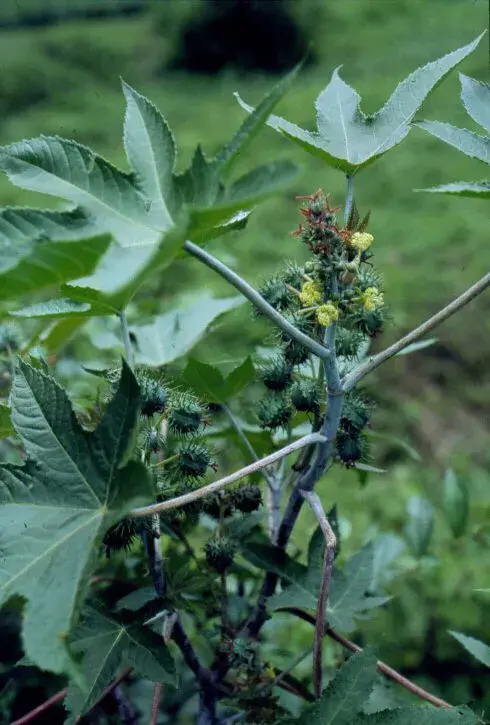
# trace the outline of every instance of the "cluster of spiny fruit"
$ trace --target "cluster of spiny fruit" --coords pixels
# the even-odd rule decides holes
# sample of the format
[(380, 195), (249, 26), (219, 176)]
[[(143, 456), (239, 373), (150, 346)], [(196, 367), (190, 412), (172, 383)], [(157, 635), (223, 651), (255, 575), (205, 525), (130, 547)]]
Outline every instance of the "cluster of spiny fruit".
[[(386, 316), (386, 309), (378, 275), (373, 266), (371, 248), (375, 237), (366, 231), (369, 214), (361, 221), (355, 206), (344, 229), (339, 226), (336, 219), (336, 209), (331, 207), (328, 198), (320, 189), (312, 196), (298, 197), (303, 203), (300, 213), (305, 218), (293, 234), (307, 246), (312, 257), (304, 264), (287, 263), (284, 268), (265, 282), (260, 291), (265, 300), (299, 330), (319, 342), (328, 341), (330, 327), (335, 324), (335, 348), (337, 356), (347, 359), (356, 359), (367, 338), (375, 337), (382, 329)], [(296, 411), (307, 413), (318, 423), (322, 413), (321, 376), (312, 376), (310, 372), (310, 353), (302, 344), (281, 331), (278, 353), (261, 366), (259, 375), (268, 392), (260, 403), (258, 414), (262, 427), (272, 430), (280, 428), (289, 429)], [(373, 406), (360, 394), (351, 393), (346, 396), (337, 441), (337, 453), (342, 462), (349, 466), (367, 457), (367, 441), (362, 431), (369, 421)]]
[[(140, 387), (142, 420), (139, 441), (139, 453), (146, 462), (154, 478), (157, 501), (164, 501), (190, 492), (200, 487), (209, 469), (216, 471), (217, 467), (213, 460), (213, 452), (204, 439), (205, 428), (209, 423), (209, 411), (200, 400), (188, 392), (172, 390), (168, 384), (158, 373), (151, 370), (137, 369), (135, 373)], [(256, 483), (247, 482), (222, 492), (214, 493), (166, 513), (161, 514), (162, 519), (173, 528), (197, 522), (200, 512), (209, 515), (221, 524), (235, 512), (249, 513), (258, 509), (262, 503), (261, 489)], [(128, 518), (117, 524), (108, 531), (104, 539), (106, 552), (129, 548), (137, 536), (145, 530), (151, 532), (152, 520)], [(233, 539), (221, 533), (218, 525), (217, 532), (207, 542), (205, 549), (208, 564), (218, 571), (223, 572), (231, 565), (237, 547)], [(115, 370), (111, 382), (116, 384), (120, 372)]]

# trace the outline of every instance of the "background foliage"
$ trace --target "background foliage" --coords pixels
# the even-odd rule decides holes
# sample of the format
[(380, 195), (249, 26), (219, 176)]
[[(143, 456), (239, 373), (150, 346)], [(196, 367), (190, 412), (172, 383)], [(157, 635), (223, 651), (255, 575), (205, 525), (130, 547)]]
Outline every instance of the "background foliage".
[[(438, 330), (436, 343), (416, 353), (396, 358), (369, 379), (369, 393), (379, 402), (373, 423), (374, 464), (390, 470), (361, 486), (352, 472), (339, 472), (318, 487), (322, 499), (338, 505), (345, 557), (378, 532), (385, 535), (381, 556), (395, 559), (385, 588), (394, 600), (362, 627), (365, 642), (381, 642), (380, 656), (445, 698), (457, 702), (476, 699), (489, 706), (489, 679), (484, 666), (464, 655), (448, 629), (485, 639), (488, 594), (474, 590), (490, 586), (489, 542), (490, 480), (485, 424), (490, 398), (488, 376), (489, 296), (483, 296)], [(73, 137), (124, 168), (120, 129), (123, 110), (118, 75), (158, 104), (179, 137), (179, 170), (186, 166), (198, 140), (211, 156), (240, 123), (244, 115), (231, 94), (235, 91), (254, 104), (274, 81), (258, 72), (245, 75), (226, 67), (219, 76), (192, 76), (174, 68), (179, 33), (199, 9), (197, 2), (153, 3), (131, 16), (84, 20), (2, 32), (0, 47), (0, 144), (45, 133)], [(482, 201), (413, 193), (413, 189), (478, 178), (482, 166), (415, 128), (406, 141), (356, 180), (356, 200), (362, 212), (373, 209), (371, 228), (377, 239), (377, 263), (383, 274), (394, 321), (378, 344), (383, 346), (436, 310), (489, 268), (488, 210)], [(291, 13), (314, 46), (314, 61), (303, 70), (291, 93), (279, 104), (278, 113), (300, 125), (311, 128), (314, 99), (340, 61), (344, 63), (343, 77), (360, 91), (368, 113), (381, 105), (400, 79), (417, 66), (471, 40), (487, 23), (487, 3), (470, 1), (322, 2), (291, 2)], [(246, 231), (214, 242), (210, 248), (255, 286), (284, 259), (297, 254), (297, 244), (288, 234), (298, 223), (294, 195), (313, 191), (320, 186), (343, 201), (343, 177), (288, 145), (271, 130), (263, 130), (236, 173), (274, 158), (291, 158), (302, 165), (302, 174), (288, 190), (265, 203), (254, 215)], [(95, 320), (62, 352), (57, 369), (81, 407), (95, 396), (93, 380), (80, 367), (115, 362), (112, 330)], [(228, 288), (194, 260), (184, 259), (139, 295), (139, 318), (165, 312), (176, 302), (190, 304), (189, 289), (229, 294)], [(264, 329), (243, 304), (225, 325), (219, 325), (192, 353), (199, 359), (219, 363), (225, 373), (264, 340)], [(442, 120), (477, 131), (459, 101), (459, 86), (456, 73), (439, 88), (424, 107), (422, 118)], [(311, 631), (277, 614), (266, 628), (284, 661), (311, 641)], [(450, 467), (469, 492), (469, 514), (464, 536), (456, 536), (443, 506)], [(54, 199), (19, 191), (2, 176), (0, 180), (0, 204), (54, 205)], [(31, 705), (57, 688), (55, 679), (31, 673), (24, 692)], [(463, 73), (484, 80), (488, 78), (488, 47), (485, 42), (464, 64)], [(0, 10), (0, 22), (33, 14), (28, 3), (7, 1)], [(298, 544), (315, 529), (312, 516), (305, 510), (294, 538)], [(428, 519), (426, 546), (413, 536), (413, 520)], [(0, 702), (5, 709), (10, 708), (11, 691), (4, 681)], [(308, 676), (312, 665), (307, 659), (297, 670)], [(422, 498), (431, 502), (430, 514), (416, 502)], [(333, 644), (328, 652), (332, 665), (339, 653)], [(223, 452), (222, 466), (232, 465)]]

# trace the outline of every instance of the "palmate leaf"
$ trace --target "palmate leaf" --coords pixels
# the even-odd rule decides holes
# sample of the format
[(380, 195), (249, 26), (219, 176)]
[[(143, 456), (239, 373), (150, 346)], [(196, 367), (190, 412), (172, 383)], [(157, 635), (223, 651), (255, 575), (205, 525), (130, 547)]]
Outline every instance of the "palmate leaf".
[(96, 230), (87, 217), (78, 211), (62, 212), (26, 208), (8, 207), (0, 210), (0, 300), (17, 298), (27, 293), (39, 291), (54, 285), (58, 285), (73, 279), (93, 272), (99, 260), (109, 247), (110, 239), (108, 234), (95, 236)]
[[(414, 116), (431, 91), (443, 80), (445, 76), (476, 48), (483, 34), (471, 43), (444, 56), (416, 70), (400, 83), (386, 104), (374, 115), (366, 116), (359, 107), (360, 97), (356, 91), (342, 80), (337, 68), (333, 73), (330, 83), (318, 96), (316, 104), (318, 130), (314, 132), (307, 131), (277, 116), (270, 115), (268, 125), (275, 129), (313, 155), (348, 174), (353, 174), (371, 163), (403, 140), (408, 133)], [(241, 106), (250, 113), (253, 109), (237, 97)]]
[(299, 718), (281, 720), (279, 725), (293, 725), (307, 722), (313, 725), (351, 725), (356, 721), (356, 715), (361, 712), (371, 693), (376, 677), (376, 658), (369, 650), (365, 650), (351, 657), (344, 666), (340, 669), (324, 691), (321, 698), (304, 710)]
[(231, 398), (235, 396), (255, 378), (255, 369), (250, 357), (247, 357), (243, 363), (235, 369), (225, 378), (215, 366), (200, 361), (190, 357), (183, 374), (184, 379), (198, 395), (210, 402), (219, 403), (225, 403)]
[(214, 320), (224, 313), (233, 309), (244, 302), (242, 297), (222, 298), (214, 299), (208, 294), (204, 294), (196, 300), (195, 304), (183, 309), (176, 309), (158, 316), (150, 323), (146, 325), (134, 326), (130, 328), (136, 339), (136, 350), (135, 357), (136, 361), (142, 364), (157, 367), (168, 363), (181, 357), (189, 351), (200, 339)]
[(69, 667), (66, 644), (69, 633), (76, 621), (86, 593), (89, 577), (96, 563), (100, 543), (106, 530), (135, 506), (150, 500), (152, 493), (146, 470), (139, 462), (124, 463), (131, 451), (139, 413), (139, 388), (133, 375), (125, 363), (117, 391), (99, 425), (93, 433), (86, 433), (77, 422), (67, 395), (51, 377), (19, 360), (12, 390), (12, 421), (26, 449), (27, 459), (23, 466), (7, 464), (0, 466), (0, 603), (17, 594), (27, 599), (23, 633), (26, 656), (43, 669), (61, 673)]
[(67, 723), (73, 723), (76, 717), (86, 712), (97, 700), (105, 688), (123, 667), (131, 667), (141, 676), (154, 682), (175, 684), (175, 669), (173, 660), (161, 637), (149, 629), (122, 616), (111, 614), (89, 606), (82, 614), (82, 621), (75, 630), (70, 642), (72, 651), (76, 654), (83, 653), (82, 670), (87, 687), (86, 693), (82, 691), (74, 684), (70, 685), (65, 701), (65, 705), (70, 713)]
[(452, 710), (432, 707), (418, 706), (411, 707), (401, 707), (370, 714), (361, 714), (352, 721), (352, 725), (414, 725), (415, 722), (418, 725), (476, 725), (479, 721), (475, 714), (468, 708), (464, 707), (451, 709)]
[[(267, 571), (275, 572), (283, 582), (283, 590), (270, 598), (267, 603), (271, 610), (293, 607), (316, 611), (322, 575), (324, 542), (322, 532), (318, 528), (310, 541), (308, 556), (308, 567), (298, 563), (276, 548), (268, 544), (248, 541), (243, 545), (242, 555), (251, 563)], [(374, 549), (372, 543), (364, 547), (348, 561), (342, 570), (334, 568), (330, 594), (326, 614), (327, 621), (332, 627), (348, 633), (355, 629), (355, 619), (363, 613), (388, 601), (389, 597), (370, 596), (374, 574)]]
[(490, 646), (475, 638), (454, 631), (450, 631), (449, 634), (453, 637), (474, 657), (485, 665), (490, 668)]
[[(458, 128), (445, 123), (430, 121), (420, 121), (415, 125), (467, 155), (490, 165), (490, 135), (484, 136), (465, 129)], [(490, 134), (490, 86), (460, 73), (461, 89), (461, 98), (468, 114)], [(484, 180), (477, 182), (458, 182), (425, 189), (416, 190), (434, 193), (443, 193), (458, 196), (476, 198), (490, 198), (490, 181)]]

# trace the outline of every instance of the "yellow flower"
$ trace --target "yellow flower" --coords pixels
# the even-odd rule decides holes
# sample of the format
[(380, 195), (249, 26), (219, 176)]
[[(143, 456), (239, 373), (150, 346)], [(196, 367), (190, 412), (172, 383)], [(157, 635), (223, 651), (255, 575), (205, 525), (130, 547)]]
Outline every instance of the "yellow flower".
[(319, 324), (324, 327), (328, 327), (339, 318), (339, 311), (332, 302), (328, 302), (322, 305), (317, 308), (316, 313), (316, 318)]
[(318, 282), (309, 281), (303, 284), (299, 297), (301, 301), (304, 306), (312, 306), (316, 304), (321, 301), (322, 297), (322, 292)]
[(374, 240), (374, 238), (372, 234), (365, 232), (354, 232), (354, 234), (350, 237), (349, 244), (351, 247), (363, 252), (367, 250), (370, 247)]
[(379, 291), (378, 287), (368, 287), (360, 296), (360, 300), (363, 306), (366, 310), (371, 312), (376, 310), (381, 307), (384, 303), (384, 297), (383, 293)]

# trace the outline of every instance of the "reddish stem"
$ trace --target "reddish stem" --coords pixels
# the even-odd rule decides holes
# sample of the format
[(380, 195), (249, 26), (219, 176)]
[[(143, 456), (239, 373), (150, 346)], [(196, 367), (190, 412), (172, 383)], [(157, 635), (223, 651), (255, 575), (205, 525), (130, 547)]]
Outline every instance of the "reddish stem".
[[(417, 685), (383, 662), (378, 660), (377, 663), (377, 669), (385, 675), (399, 684), (407, 690), (411, 692), (420, 698), (438, 707), (445, 709), (453, 709), (453, 706), (447, 702), (439, 698)], [(325, 635), (327, 635), (353, 653), (362, 652), (362, 648), (351, 641), (328, 626), (325, 629)], [(316, 619), (306, 612), (298, 608), (292, 607), (284, 607), (279, 610), (291, 613), (313, 625), (316, 625)]]
[(67, 687), (54, 695), (49, 699), (22, 717), (10, 723), (10, 725), (24, 725), (34, 719), (38, 715), (45, 711), (50, 707), (63, 700), (67, 693)]
[[(25, 725), (50, 707), (64, 699), (67, 693), (68, 688), (64, 688), (40, 705), (22, 717), (10, 723), (10, 725)], [(75, 722), (80, 723), (84, 716), (100, 705), (101, 702), (130, 674), (132, 668), (127, 668), (107, 686), (101, 695), (88, 711), (83, 716), (79, 716)]]
[(153, 701), (149, 725), (157, 725), (158, 714), (159, 712), (160, 702), (162, 691), (162, 684), (158, 683), (155, 684)]

